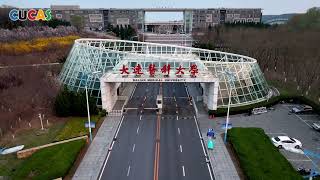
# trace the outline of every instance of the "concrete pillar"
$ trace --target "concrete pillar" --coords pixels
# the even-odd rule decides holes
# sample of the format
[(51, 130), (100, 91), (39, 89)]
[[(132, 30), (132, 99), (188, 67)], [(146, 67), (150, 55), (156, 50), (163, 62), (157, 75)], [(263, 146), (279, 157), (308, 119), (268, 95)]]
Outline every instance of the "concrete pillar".
[(101, 81), (101, 92), (102, 108), (106, 110), (108, 112), (110, 112), (115, 104), (117, 100), (117, 89), (120, 85), (120, 83), (105, 82)]
[(207, 106), (209, 110), (215, 110), (217, 109), (217, 105), (218, 89), (218, 83), (210, 83), (206, 84), (208, 85), (208, 99)]

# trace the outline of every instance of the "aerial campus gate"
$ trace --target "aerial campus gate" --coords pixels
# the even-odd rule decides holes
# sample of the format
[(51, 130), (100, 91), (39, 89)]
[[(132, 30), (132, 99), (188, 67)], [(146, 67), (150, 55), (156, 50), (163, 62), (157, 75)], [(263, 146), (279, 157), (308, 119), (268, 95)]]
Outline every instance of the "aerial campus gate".
[(204, 102), (207, 106), (208, 109), (213, 110), (217, 110), (217, 101), (218, 93), (219, 79), (215, 78), (208, 72), (208, 74), (203, 74), (197, 77), (162, 77), (158, 78), (154, 77), (136, 77), (136, 75), (127, 76), (117, 73), (111, 73), (104, 74), (100, 79), (101, 88), (102, 108), (107, 110), (108, 112), (112, 112), (113, 107), (118, 99), (117, 93), (117, 89), (121, 83), (136, 83), (159, 82), (157, 83), (163, 82), (190, 83), (198, 82), (203, 84), (204, 90), (203, 98)]
[[(241, 106), (256, 103), (267, 100), (270, 96), (269, 88), (259, 67), (256, 59), (241, 55), (217, 51), (181, 46), (162, 44), (110, 39), (77, 39), (71, 50), (59, 76), (59, 81), (73, 91), (83, 91), (87, 85), (89, 95), (95, 98), (97, 105), (105, 108), (110, 109), (114, 103), (116, 96), (115, 88), (123, 82), (206, 82), (201, 84), (204, 91), (203, 98), (209, 109), (223, 108), (228, 106), (229, 102), (231, 107)], [(151, 63), (158, 71), (164, 66), (169, 64), (172, 70), (165, 78), (161, 72), (157, 72), (150, 77), (148, 73)], [(196, 76), (190, 75), (189, 67), (196, 65), (198, 72)], [(184, 75), (176, 76), (175, 70), (180, 67), (186, 68)], [(142, 73), (137, 76), (133, 73), (133, 69), (139, 65)], [(129, 74), (120, 73), (124, 66), (128, 68)]]

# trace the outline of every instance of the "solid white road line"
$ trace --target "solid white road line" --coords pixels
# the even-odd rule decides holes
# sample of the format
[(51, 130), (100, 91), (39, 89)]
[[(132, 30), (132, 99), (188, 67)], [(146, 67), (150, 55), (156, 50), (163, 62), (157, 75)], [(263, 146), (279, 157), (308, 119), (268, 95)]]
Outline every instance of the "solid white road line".
[(302, 121), (308, 126), (311, 128), (312, 128), (311, 125), (310, 125), (305, 121), (298, 115), (295, 114), (296, 118), (297, 117)]
[(110, 149), (111, 151), (114, 145), (115, 141), (112, 141), (112, 143)]
[(184, 166), (182, 166), (182, 171), (184, 177), (185, 175), (185, 170)]
[(180, 151), (182, 154), (182, 145), (178, 146), (180, 147)]
[[(105, 161), (101, 172), (102, 172), (99, 177), (98, 179), (100, 180), (102, 176), (103, 173), (108, 161), (110, 155), (112, 151), (109, 151), (107, 157)], [(116, 138), (121, 127), (124, 117), (125, 116), (122, 116), (119, 126), (114, 137), (115, 138)], [(114, 140), (111, 145), (110, 149), (112, 149), (115, 142)]]
[(210, 178), (212, 180), (213, 180), (213, 176), (211, 171), (210, 168), (209, 163), (207, 163), (207, 167), (209, 172)]
[(117, 130), (116, 135), (115, 133), (115, 138), (116, 138), (121, 127), (124, 117), (123, 115), (118, 129)]
[(111, 150), (108, 154), (105, 162), (100, 175), (98, 179), (101, 180), (101, 178), (103, 174), (105, 168), (110, 155), (112, 151)]
[(131, 167), (130, 168), (130, 164), (127, 171), (127, 176), (129, 176)]
[[(311, 126), (298, 115), (294, 113), (293, 114), (297, 117), (309, 127), (312, 128)], [(289, 110), (291, 109), (289, 107), (285, 107)]]
[(206, 157), (208, 155), (206, 154), (203, 142), (201, 139), (201, 136), (200, 131), (198, 125), (196, 121), (196, 117), (194, 115), (194, 119), (197, 129), (198, 133), (202, 147), (203, 152)]
[(180, 128), (178, 128), (178, 133), (180, 136)]
[(135, 145), (134, 143), (132, 150), (133, 153), (135, 150)]
[(142, 115), (140, 115), (140, 120), (142, 120)]

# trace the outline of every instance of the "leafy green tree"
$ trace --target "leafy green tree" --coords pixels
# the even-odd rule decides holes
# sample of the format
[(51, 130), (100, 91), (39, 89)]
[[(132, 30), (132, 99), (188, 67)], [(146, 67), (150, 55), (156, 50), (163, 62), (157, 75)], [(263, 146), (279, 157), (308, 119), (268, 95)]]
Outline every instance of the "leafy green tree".
[(83, 29), (84, 25), (83, 18), (81, 16), (73, 15), (75, 16), (71, 16), (71, 20), (69, 21), (71, 21), (71, 25), (72, 25), (77, 28), (78, 32), (79, 32)]
[[(57, 115), (60, 116), (64, 117), (69, 116), (86, 116), (87, 114), (86, 94), (85, 91), (81, 91), (77, 93), (75, 92), (70, 91), (67, 87), (64, 87), (58, 94), (55, 100), (54, 106), (54, 110)], [(89, 104), (90, 114), (97, 114), (98, 112), (95, 99), (93, 97), (89, 97)]]
[(72, 106), (72, 102), (71, 99), (73, 99), (72, 94), (68, 89), (67, 87), (64, 87), (58, 94), (56, 97), (54, 105), (54, 110), (57, 115), (63, 117), (70, 116), (71, 114), (70, 110)]
[(304, 14), (300, 14), (295, 16), (288, 22), (288, 26), (292, 29), (296, 30), (313, 29), (320, 29), (320, 8), (317, 8), (315, 7), (310, 9)]

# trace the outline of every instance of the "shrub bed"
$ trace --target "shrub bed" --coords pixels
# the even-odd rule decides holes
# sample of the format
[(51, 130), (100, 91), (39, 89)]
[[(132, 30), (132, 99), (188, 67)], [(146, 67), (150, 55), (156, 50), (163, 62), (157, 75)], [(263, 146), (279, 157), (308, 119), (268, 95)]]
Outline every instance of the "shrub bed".
[[(270, 107), (282, 101), (289, 102), (306, 104), (312, 106), (315, 112), (319, 114), (320, 114), (320, 107), (319, 105), (303, 96), (285, 95), (281, 95), (279, 96), (270, 98), (268, 101), (265, 101), (254, 104), (246, 105), (247, 106), (234, 107), (230, 108), (230, 112), (229, 112), (231, 115), (234, 114), (246, 113), (254, 108), (261, 107)], [(227, 113), (227, 108), (219, 108), (216, 110), (210, 110), (208, 111), (209, 115), (213, 115), (212, 114), (218, 117), (221, 116), (225, 116)]]
[(229, 140), (237, 155), (240, 162), (240, 165), (243, 170), (247, 180), (266, 179), (283, 179), (298, 180), (303, 179), (287, 160), (272, 143), (269, 137), (264, 133), (263, 129), (259, 128), (232, 128), (228, 133)]
[(64, 177), (72, 166), (77, 157), (78, 154), (82, 148), (85, 144), (85, 140), (78, 140), (42, 149), (36, 152), (30, 157), (23, 161), (12, 175), (12, 179), (33, 179), (37, 180), (37, 179), (41, 180), (46, 179), (54, 179), (60, 177)]

